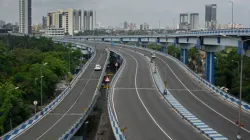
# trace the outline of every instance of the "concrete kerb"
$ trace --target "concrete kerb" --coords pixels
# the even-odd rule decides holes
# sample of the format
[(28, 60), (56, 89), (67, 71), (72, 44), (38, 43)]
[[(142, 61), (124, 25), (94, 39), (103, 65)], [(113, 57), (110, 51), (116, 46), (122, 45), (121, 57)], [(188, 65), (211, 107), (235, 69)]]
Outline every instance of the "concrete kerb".
[(98, 97), (98, 89), (102, 83), (102, 80), (104, 76), (105, 70), (106, 69), (110, 54), (110, 53), (106, 48), (107, 53), (108, 53), (103, 69), (102, 73), (99, 80), (98, 84), (93, 97), (92, 100), (87, 109), (83, 114), (72, 127), (59, 138), (59, 140), (67, 140), (71, 139), (74, 135), (79, 129), (87, 118), (89, 114), (92, 110), (95, 104)]
[[(111, 96), (113, 95), (110, 95), (115, 93), (109, 92), (108, 97), (108, 112), (110, 121), (114, 136), (115, 136), (116, 140), (126, 140), (125, 136), (124, 135), (121, 131), (121, 129), (119, 125), (118, 120), (116, 120), (116, 116), (113, 115), (116, 113), (112, 113), (115, 111), (114, 110), (111, 106), (112, 106)], [(114, 81), (117, 81), (118, 80), (118, 76), (120, 75), (123, 70), (125, 66), (124, 64), (126, 60), (124, 59), (123, 55), (116, 51), (111, 49), (110, 51), (111, 51), (119, 55), (120, 55), (120, 56), (123, 60), (122, 66), (120, 67), (112, 79), (111, 83), (110, 84), (110, 88), (111, 86), (110, 90), (111, 89), (115, 88), (113, 87), (114, 85)]]
[(37, 123), (51, 111), (66, 97), (70, 90), (71, 90), (72, 86), (74, 86), (76, 81), (78, 81), (79, 77), (83, 74), (86, 69), (91, 61), (92, 61), (96, 54), (96, 52), (94, 52), (94, 54), (83, 67), (81, 71), (82, 72), (79, 72), (77, 76), (71, 81), (71, 89), (69, 85), (56, 99), (55, 99), (41, 111), (37, 113), (29, 119), (12, 130), (7, 133), (1, 137), (0, 138), (0, 139), (4, 140), (8, 140), (16, 138), (18, 136), (24, 132)]

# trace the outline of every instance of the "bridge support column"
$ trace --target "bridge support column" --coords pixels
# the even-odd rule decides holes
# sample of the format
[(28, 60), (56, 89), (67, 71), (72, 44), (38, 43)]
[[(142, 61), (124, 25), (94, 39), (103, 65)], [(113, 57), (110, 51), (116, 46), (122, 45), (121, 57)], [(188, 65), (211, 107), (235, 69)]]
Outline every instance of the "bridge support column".
[(111, 45), (111, 46), (115, 46), (115, 44), (112, 40)]
[(212, 84), (214, 84), (214, 60), (215, 62), (214, 57), (215, 52), (218, 52), (225, 49), (225, 47), (224, 46), (214, 45), (203, 45), (202, 48), (202, 50), (206, 51), (206, 65), (205, 69), (206, 73), (206, 80)]
[(186, 65), (188, 61), (187, 62), (188, 58), (188, 49), (192, 48), (193, 46), (194, 48), (194, 44), (188, 43), (183, 43), (179, 44), (179, 45), (181, 49), (181, 52), (180, 59), (182, 62), (182, 63)]
[(212, 84), (214, 84), (214, 52), (206, 52), (206, 80)]
[(187, 64), (188, 56), (188, 50), (186, 49), (181, 49), (181, 53), (180, 57), (182, 57), (180, 59), (183, 64)]
[(161, 52), (166, 53), (166, 46), (162, 46), (161, 48)]

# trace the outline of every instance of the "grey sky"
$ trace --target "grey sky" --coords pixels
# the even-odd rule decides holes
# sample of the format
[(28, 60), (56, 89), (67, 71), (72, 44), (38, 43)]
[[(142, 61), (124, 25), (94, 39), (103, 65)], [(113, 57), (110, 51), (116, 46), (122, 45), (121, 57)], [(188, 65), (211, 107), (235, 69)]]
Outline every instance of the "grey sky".
[[(218, 23), (223, 23), (223, 24), (231, 22), (231, 5), (228, 0), (33, 0), (32, 14), (33, 20), (33, 24), (41, 23), (42, 16), (47, 14), (47, 12), (54, 11), (61, 8), (62, 9), (72, 8), (79, 9), (93, 9), (97, 11), (97, 21), (102, 23), (102, 25), (106, 26), (110, 25), (115, 26), (125, 21), (138, 23), (136, 25), (146, 22), (151, 25), (149, 26), (158, 27), (159, 23), (159, 19), (161, 22), (161, 26), (168, 26), (173, 27), (173, 16), (176, 20), (176, 25), (179, 21), (179, 13), (184, 12), (198, 12), (200, 15), (200, 23), (201, 27), (204, 27), (205, 12), (205, 4), (210, 4), (214, 3), (217, 4), (217, 17)], [(244, 27), (250, 27), (250, 10), (249, 6), (250, 4), (250, 0), (233, 0), (235, 12), (234, 13), (234, 20), (236, 23), (240, 23), (244, 25)], [(0, 0), (0, 19), (4, 20), (8, 22), (18, 22), (18, 0)]]

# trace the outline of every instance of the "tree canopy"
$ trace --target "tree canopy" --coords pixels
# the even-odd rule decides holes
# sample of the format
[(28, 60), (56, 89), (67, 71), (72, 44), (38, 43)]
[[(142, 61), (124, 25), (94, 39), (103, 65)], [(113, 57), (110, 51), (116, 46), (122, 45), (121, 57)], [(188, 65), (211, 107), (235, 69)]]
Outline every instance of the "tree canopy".
[[(55, 98), (54, 91), (56, 88), (56, 84), (67, 77), (69, 63), (71, 64), (70, 71), (72, 74), (76, 66), (79, 66), (82, 62), (81, 63), (82, 54), (80, 50), (71, 48), (70, 46), (66, 46), (66, 47), (61, 44), (56, 44), (50, 39), (43, 37), (38, 38), (26, 36), (22, 37), (7, 35), (5, 36), (0, 36), (0, 135), (6, 133), (11, 127), (11, 120), (13, 128), (21, 123), (30, 117), (34, 112), (33, 100), (37, 100), (40, 105), (41, 77), (41, 72), (42, 70), (43, 80), (42, 84), (43, 90), (43, 98), (44, 102), (51, 99)], [(69, 54), (71, 58), (69, 62)], [(42, 65), (46, 63), (48, 65)]]

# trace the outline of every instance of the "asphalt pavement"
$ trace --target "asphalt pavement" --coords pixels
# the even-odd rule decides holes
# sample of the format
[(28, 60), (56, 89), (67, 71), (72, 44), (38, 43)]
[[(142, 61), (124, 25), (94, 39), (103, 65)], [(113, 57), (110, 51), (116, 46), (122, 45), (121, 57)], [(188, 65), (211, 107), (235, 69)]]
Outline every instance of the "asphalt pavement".
[(168, 139), (179, 140), (201, 140), (207, 138), (201, 134), (194, 128), (185, 121), (172, 109), (170, 107), (158, 91), (151, 75), (149, 63), (147, 61), (143, 56), (135, 52), (122, 48), (116, 50), (120, 51), (126, 60), (126, 64), (124, 69), (117, 81), (114, 92), (114, 102), (115, 110), (119, 124), (120, 128), (127, 127), (124, 133), (128, 140), (164, 140)]
[[(175, 98), (187, 109), (205, 123), (230, 140), (232, 139), (236, 139), (237, 132), (238, 128), (235, 123), (238, 118), (238, 107), (232, 105), (215, 95), (198, 83), (193, 79), (179, 66), (172, 60), (164, 56), (157, 54), (155, 61), (161, 76), (163, 80), (167, 79), (167, 86), (170, 91)], [(242, 122), (245, 124), (244, 129), (246, 130), (241, 130), (241, 134), (242, 138), (246, 140), (250, 139), (250, 114), (242, 111)], [(137, 50), (138, 51), (150, 57), (149, 51)]]
[(107, 57), (107, 53), (103, 45), (98, 45), (96, 48), (96, 55), (88, 67), (79, 80), (62, 102), (53, 110), (36, 124), (16, 138), (18, 140), (56, 140), (60, 137), (79, 119), (86, 109), (90, 103), (92, 99), (96, 89), (102, 71), (94, 71), (95, 64), (99, 64), (103, 67), (105, 63)]

